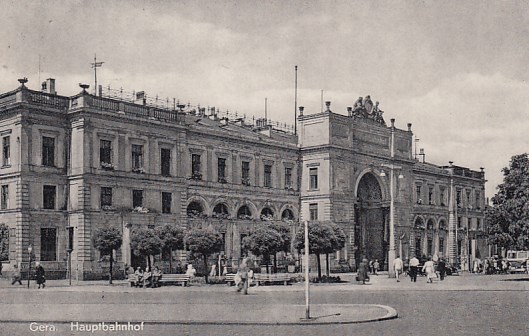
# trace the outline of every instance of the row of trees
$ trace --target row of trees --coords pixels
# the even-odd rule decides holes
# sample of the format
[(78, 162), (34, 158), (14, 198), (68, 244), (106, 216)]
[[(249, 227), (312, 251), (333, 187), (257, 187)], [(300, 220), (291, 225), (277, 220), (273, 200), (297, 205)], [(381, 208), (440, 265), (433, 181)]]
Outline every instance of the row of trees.
[[(191, 229), (186, 233), (179, 227), (172, 225), (165, 225), (154, 229), (140, 228), (133, 230), (131, 234), (131, 248), (134, 254), (138, 256), (147, 257), (149, 267), (151, 267), (151, 256), (160, 254), (169, 256), (169, 266), (172, 271), (172, 251), (186, 249), (192, 253), (200, 256), (204, 260), (205, 278), (207, 284), (208, 259), (211, 255), (222, 251), (224, 247), (222, 237), (211, 229)], [(250, 252), (256, 256), (263, 258), (266, 263), (268, 272), (268, 262), (273, 256), (274, 268), (277, 268), (277, 252), (283, 252), (287, 253), (291, 250), (292, 239), (290, 228), (284, 223), (271, 223), (258, 228), (242, 240), (242, 252)], [(345, 247), (346, 236), (342, 229), (332, 222), (311, 222), (309, 226), (309, 253), (316, 255), (318, 270), (318, 278), (321, 279), (321, 266), (320, 255), (326, 255), (328, 262), (328, 255)], [(99, 250), (102, 255), (110, 255), (109, 282), (112, 283), (113, 251), (119, 249), (122, 244), (122, 234), (117, 228), (103, 228), (97, 230), (94, 235), (93, 242), (95, 248)], [(304, 249), (304, 227), (295, 236), (294, 247), (300, 251)]]

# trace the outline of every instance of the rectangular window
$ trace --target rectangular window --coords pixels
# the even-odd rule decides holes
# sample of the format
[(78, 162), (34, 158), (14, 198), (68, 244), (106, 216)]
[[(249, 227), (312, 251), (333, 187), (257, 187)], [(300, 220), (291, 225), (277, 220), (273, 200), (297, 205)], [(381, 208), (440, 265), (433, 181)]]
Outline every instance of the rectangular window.
[(40, 261), (57, 261), (57, 228), (41, 228), (40, 242), (41, 244)]
[(46, 209), (55, 209), (56, 197), (56, 186), (44, 185), (43, 188), (43, 208)]
[(161, 174), (164, 176), (170, 176), (171, 174), (171, 150), (167, 148), (161, 148), (160, 156), (161, 160)]
[(241, 170), (241, 183), (244, 185), (250, 185), (250, 162), (246, 161), (242, 161)]
[(309, 217), (311, 221), (318, 220), (318, 204), (316, 203), (311, 203), (313, 204), (309, 204)]
[(440, 190), (440, 202), (441, 206), (446, 206), (445, 199), (445, 195), (446, 189), (445, 187), (441, 187)]
[(310, 168), (309, 171), (309, 189), (314, 190), (318, 189), (318, 168)]
[(100, 140), (100, 162), (103, 167), (106, 164), (108, 166), (112, 164), (112, 142), (108, 140)]
[(416, 188), (416, 200), (417, 204), (422, 204), (421, 187), (421, 185), (417, 185)]
[(42, 136), (42, 165), (44, 166), (48, 166), (52, 167), (55, 166), (55, 139), (51, 137)]
[(226, 178), (226, 159), (224, 158), (218, 158), (218, 182), (224, 183), (227, 181)]
[(477, 230), (483, 231), (482, 223), (480, 218), (477, 218)]
[(467, 206), (468, 208), (472, 208), (472, 190), (467, 190), (466, 194), (467, 202)]
[(133, 144), (132, 147), (132, 169), (135, 170), (142, 169), (143, 167), (143, 145), (137, 145)]
[(444, 254), (444, 240), (443, 238), (439, 238), (439, 252), (441, 256)]
[(169, 192), (162, 192), (162, 213), (167, 213), (165, 214), (171, 213), (172, 194)]
[(201, 168), (201, 155), (199, 154), (192, 154), (192, 161), (191, 159), (192, 168), (191, 166), (192, 172), (192, 178), (197, 180), (201, 180), (202, 179)]
[(133, 208), (139, 207), (143, 207), (143, 199), (144, 194), (143, 190), (133, 190)]
[(3, 147), (3, 156), (2, 165), (5, 166), (10, 165), (10, 136), (5, 136), (2, 141)]
[(481, 208), (481, 196), (480, 191), (476, 191), (475, 194), (475, 201), (477, 210), (480, 210)]
[(422, 255), (423, 254), (422, 249), (421, 238), (416, 238), (415, 241), (415, 254), (417, 258), (420, 258)]
[(434, 204), (433, 193), (434, 195), (434, 189), (433, 187), (429, 187), (428, 194), (428, 199), (429, 203), (427, 204), (432, 205)]
[(292, 181), (292, 168), (290, 167), (285, 167), (285, 188), (293, 188)]
[(461, 189), (457, 189), (456, 192), (456, 203), (458, 208), (462, 207), (461, 206)]
[(2, 185), (1, 188), (1, 209), (4, 210), (8, 208), (9, 206), (9, 186), (7, 185)]
[(101, 187), (101, 207), (111, 207), (112, 205), (112, 195), (113, 195), (111, 187)]
[(267, 187), (272, 187), (272, 165), (264, 165), (264, 186)]

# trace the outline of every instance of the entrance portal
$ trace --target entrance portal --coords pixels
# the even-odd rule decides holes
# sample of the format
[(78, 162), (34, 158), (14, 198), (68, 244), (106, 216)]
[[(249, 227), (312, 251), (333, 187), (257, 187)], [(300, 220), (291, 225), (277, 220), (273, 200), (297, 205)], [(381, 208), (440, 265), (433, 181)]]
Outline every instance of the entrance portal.
[(382, 193), (379, 183), (373, 174), (367, 173), (361, 179), (358, 186), (357, 195), (357, 203), (355, 209), (355, 243), (356, 249), (355, 258), (357, 265), (363, 257), (371, 261), (378, 260), (380, 264), (380, 269), (386, 268), (387, 250), (387, 232), (386, 228), (387, 208), (383, 207), (382, 202)]

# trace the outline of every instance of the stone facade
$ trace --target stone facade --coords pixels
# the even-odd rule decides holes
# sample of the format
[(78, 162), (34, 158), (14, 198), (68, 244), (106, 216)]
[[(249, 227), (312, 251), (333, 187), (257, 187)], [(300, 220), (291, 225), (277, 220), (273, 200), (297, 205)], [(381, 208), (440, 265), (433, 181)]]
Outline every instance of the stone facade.
[[(169, 223), (184, 227), (212, 227), (223, 235), (225, 246), (223, 254), (229, 262), (237, 263), (241, 255), (241, 237), (250, 234), (255, 227), (268, 220), (287, 221), (294, 235), (300, 220), (332, 220), (347, 232), (348, 244), (330, 262), (355, 265), (361, 256), (379, 259), (387, 264), (391, 249), (404, 257), (416, 254), (446, 256), (455, 263), (484, 253), (484, 173), (452, 165), (440, 167), (413, 159), (411, 124), (406, 131), (386, 126), (381, 117), (376, 120), (355, 113), (345, 116), (328, 111), (299, 117), (299, 138), (266, 125), (246, 125), (243, 120), (229, 121), (210, 114), (169, 110), (91, 95), (84, 90), (73, 97), (58, 96), (55, 92), (31, 91), (23, 83), (18, 89), (0, 95), (0, 135), (3, 147), (0, 171), (1, 204), (0, 219), (9, 235), (9, 261), (4, 263), (4, 271), (18, 263), (25, 271), (29, 260), (28, 246), (32, 246), (32, 259), (42, 263), (51, 277), (65, 277), (67, 270), (69, 232), (73, 232), (72, 276), (80, 280), (98, 278), (108, 265), (93, 247), (92, 239), (95, 229), (103, 227), (117, 227), (123, 234), (123, 246), (115, 255), (117, 266), (140, 263), (130, 250), (130, 236), (135, 227), (153, 227)], [(394, 245), (390, 244), (390, 223), (394, 223)], [(181, 250), (177, 255), (185, 262), (185, 253)], [(389, 182), (394, 181), (393, 198)]]

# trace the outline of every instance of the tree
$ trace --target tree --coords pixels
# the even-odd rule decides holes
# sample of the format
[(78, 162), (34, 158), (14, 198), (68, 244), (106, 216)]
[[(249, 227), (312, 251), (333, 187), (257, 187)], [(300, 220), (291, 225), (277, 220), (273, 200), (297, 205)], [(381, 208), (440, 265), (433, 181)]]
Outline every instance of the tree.
[(265, 261), (266, 261), (267, 273), (269, 273), (268, 264), (269, 259), (270, 261), (270, 255), (274, 255), (278, 252), (282, 250), (284, 246), (284, 241), (281, 236), (279, 232), (273, 229), (269, 227), (261, 227), (255, 230), (251, 235), (244, 238), (242, 244), (242, 248), (251, 252), (257, 256), (262, 256)]
[(122, 244), (122, 234), (118, 229), (114, 228), (101, 228), (94, 231), (93, 242), (94, 247), (100, 251), (101, 255), (110, 255), (109, 280), (109, 284), (112, 284), (113, 262), (113, 251), (119, 249)]
[(331, 222), (325, 223), (330, 226), (333, 231), (333, 237), (331, 237), (331, 243), (332, 251), (328, 251), (326, 254), (327, 269), (326, 270), (327, 276), (329, 276), (330, 271), (329, 254), (342, 249), (345, 247), (346, 239), (347, 239), (345, 233), (337, 224)]
[(9, 260), (9, 228), (4, 224), (0, 224), (0, 261), (5, 261)]
[(208, 272), (207, 274), (208, 267), (207, 258), (212, 254), (220, 252), (223, 248), (223, 242), (221, 236), (209, 229), (200, 229), (196, 228), (190, 230), (185, 236), (185, 240), (188, 250), (194, 253), (201, 255), (203, 258), (205, 269), (205, 280), (208, 284)]
[[(282, 247), (281, 248), (278, 252), (283, 252), (287, 253), (290, 252), (292, 239), (292, 234), (289, 225), (283, 222), (272, 222), (267, 226), (270, 228), (276, 231), (280, 234), (283, 241)], [(277, 258), (275, 253), (274, 256), (274, 272), (277, 272)]]
[[(336, 235), (335, 231), (341, 230), (339, 227), (335, 228), (330, 223), (320, 222), (309, 222), (309, 254), (315, 254), (317, 259), (318, 275), (319, 282), (321, 279), (321, 264), (320, 255), (334, 252), (344, 247), (340, 244), (342, 238)], [(305, 232), (303, 225), (296, 235), (295, 241), (295, 245), (298, 250), (301, 250), (305, 248), (304, 236)], [(345, 238), (342, 243), (345, 244)]]
[(494, 244), (506, 248), (512, 248), (520, 250), (529, 250), (529, 159), (527, 154), (520, 154), (512, 157), (509, 166), (502, 169), (504, 177), (503, 182), (497, 187), (498, 191), (492, 198), (492, 206), (486, 212), (486, 218), (488, 225), (489, 243)]
[(170, 224), (159, 227), (157, 227), (156, 230), (158, 236), (162, 241), (162, 252), (169, 255), (169, 265), (170, 273), (172, 273), (172, 253), (174, 250), (183, 249), (184, 247), (184, 234), (183, 229), (174, 225), (168, 225)]
[(144, 228), (137, 228), (132, 231), (131, 236), (131, 249), (135, 255), (140, 256), (147, 257), (147, 263), (149, 268), (151, 268), (151, 260), (150, 256), (159, 254), (161, 251), (164, 244), (162, 240), (154, 229)]

